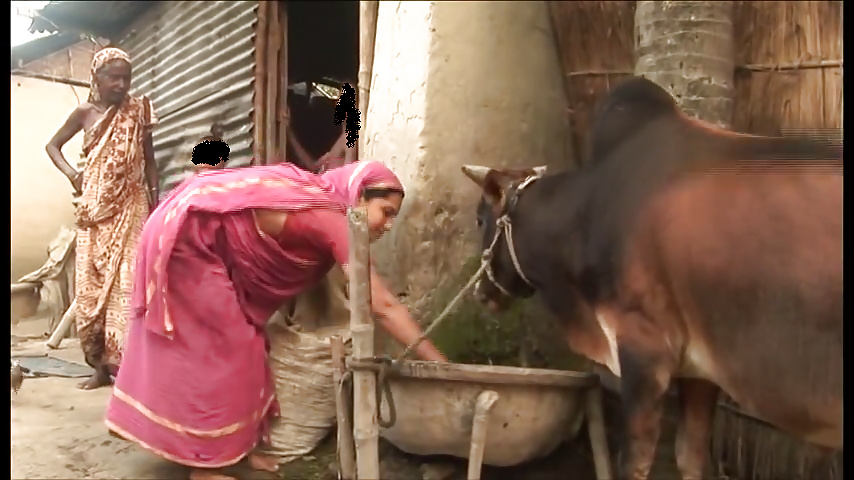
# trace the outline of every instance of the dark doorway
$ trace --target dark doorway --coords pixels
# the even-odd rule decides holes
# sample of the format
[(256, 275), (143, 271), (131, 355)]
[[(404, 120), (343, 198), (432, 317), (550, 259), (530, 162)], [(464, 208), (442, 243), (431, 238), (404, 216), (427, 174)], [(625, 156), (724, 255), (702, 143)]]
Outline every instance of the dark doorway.
[(334, 157), (343, 156), (343, 151), (339, 147), (344, 125), (335, 125), (333, 121), (336, 100), (341, 86), (345, 82), (355, 86), (359, 63), (359, 1), (288, 1), (283, 2), (287, 12), (288, 91), (287, 96), (290, 113), (289, 131), (287, 145), (287, 160), (307, 169), (315, 170), (315, 161), (326, 155)]

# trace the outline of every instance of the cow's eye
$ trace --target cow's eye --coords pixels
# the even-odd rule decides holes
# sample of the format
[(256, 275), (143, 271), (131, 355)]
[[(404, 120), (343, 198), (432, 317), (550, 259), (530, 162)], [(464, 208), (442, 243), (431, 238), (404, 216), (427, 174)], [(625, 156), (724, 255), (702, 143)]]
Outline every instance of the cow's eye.
[(481, 228), (483, 224), (482, 220), (479, 218), (476, 219), (476, 224), (477, 228)]

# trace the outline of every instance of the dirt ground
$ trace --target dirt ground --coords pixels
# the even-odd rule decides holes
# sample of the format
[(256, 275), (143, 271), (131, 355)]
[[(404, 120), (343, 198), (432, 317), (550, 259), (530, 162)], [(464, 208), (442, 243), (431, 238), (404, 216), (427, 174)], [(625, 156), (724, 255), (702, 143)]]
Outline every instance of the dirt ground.
[[(188, 478), (188, 469), (163, 460), (135, 445), (109, 435), (103, 423), (104, 410), (110, 395), (109, 388), (85, 391), (75, 388), (82, 378), (25, 378), (21, 390), (11, 399), (12, 463), (11, 479), (148, 479), (175, 480)], [(577, 440), (566, 444), (547, 458), (529, 465), (510, 468), (484, 468), (483, 480), (562, 480), (569, 471), (578, 480), (593, 480), (592, 463), (586, 441), (586, 435), (583, 431)], [(398, 480), (465, 480), (465, 461), (460, 459), (417, 457), (405, 454), (383, 441), (381, 445), (381, 467), (383, 478)], [(225, 472), (246, 479), (336, 480), (334, 438), (332, 434), (312, 455), (285, 465), (278, 475), (250, 472), (244, 464)], [(73, 339), (64, 340), (59, 350), (50, 350), (45, 345), (46, 321), (24, 321), (12, 327), (12, 356), (48, 354), (53, 357), (84, 364), (79, 342)]]
[[(103, 422), (103, 413), (110, 395), (108, 387), (92, 391), (79, 390), (76, 386), (82, 378), (25, 378), (21, 390), (11, 399), (12, 463), (11, 479), (186, 479), (189, 470), (161, 459), (134, 444), (110, 436)], [(398, 480), (456, 480), (465, 478), (465, 461), (460, 459), (415, 457), (401, 452), (389, 444), (381, 442), (381, 467), (383, 478)], [(564, 477), (555, 473), (570, 471), (580, 473), (593, 467), (587, 459), (590, 450), (577, 444), (566, 446), (543, 461), (529, 467), (505, 469), (484, 468), (484, 480), (550, 480)], [(282, 466), (282, 471), (277, 475), (249, 472), (245, 466), (239, 465), (228, 472), (245, 479), (335, 480), (336, 474), (333, 434), (310, 456)], [(49, 354), (53, 357), (84, 364), (79, 342), (74, 339), (63, 340), (60, 350), (50, 350), (45, 345), (46, 321), (24, 321), (12, 327), (12, 356)], [(573, 477), (582, 480), (594, 477), (583, 475)]]
[[(82, 379), (47, 377), (43, 378), (25, 378), (20, 391), (11, 400), (12, 465), (11, 476), (15, 479), (67, 479), (71, 478), (114, 479), (169, 479), (187, 478), (184, 469), (165, 462), (131, 444), (110, 436), (103, 422), (103, 413), (111, 391), (107, 387), (89, 392), (75, 388)], [(59, 350), (49, 350), (45, 345), (46, 322), (37, 320), (20, 322), (12, 328), (12, 355), (35, 355), (48, 353), (57, 358), (84, 364), (79, 342), (75, 339), (64, 340)]]
[[(72, 378), (45, 377), (41, 378), (25, 378), (18, 395), (11, 394), (11, 479), (141, 479), (175, 480), (188, 478), (188, 469), (168, 462), (131, 443), (111, 436), (103, 422), (103, 416), (110, 393), (109, 387), (86, 392), (75, 387), (84, 379)], [(65, 339), (58, 350), (51, 350), (45, 346), (47, 321), (29, 319), (12, 326), (12, 356), (30, 356), (49, 354), (53, 357), (85, 365), (79, 343), (76, 339)], [(283, 476), (249, 472), (245, 465), (238, 465), (227, 472), (246, 479), (277, 479)]]

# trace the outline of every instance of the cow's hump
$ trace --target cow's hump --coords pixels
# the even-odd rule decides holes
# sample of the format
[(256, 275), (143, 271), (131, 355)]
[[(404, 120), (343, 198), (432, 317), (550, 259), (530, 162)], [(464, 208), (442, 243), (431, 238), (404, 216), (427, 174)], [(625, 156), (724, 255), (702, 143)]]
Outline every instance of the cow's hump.
[(597, 162), (602, 160), (623, 142), (631, 137), (655, 120), (667, 116), (675, 116), (679, 114), (679, 109), (675, 101), (667, 91), (653, 82), (643, 77), (633, 77), (618, 84), (605, 95), (595, 113), (590, 139), (591, 143), (591, 161)]

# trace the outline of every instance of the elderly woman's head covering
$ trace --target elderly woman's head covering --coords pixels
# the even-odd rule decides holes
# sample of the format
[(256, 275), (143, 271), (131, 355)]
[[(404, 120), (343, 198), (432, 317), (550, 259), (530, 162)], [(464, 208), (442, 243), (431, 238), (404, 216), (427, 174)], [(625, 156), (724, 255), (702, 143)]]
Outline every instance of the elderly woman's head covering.
[(98, 91), (97, 79), (97, 75), (102, 68), (107, 64), (115, 60), (124, 60), (130, 64), (130, 58), (127, 53), (120, 49), (111, 47), (105, 48), (99, 51), (94, 55), (91, 66), (90, 87), (90, 91), (88, 100), (90, 103), (100, 99), (100, 95)]

